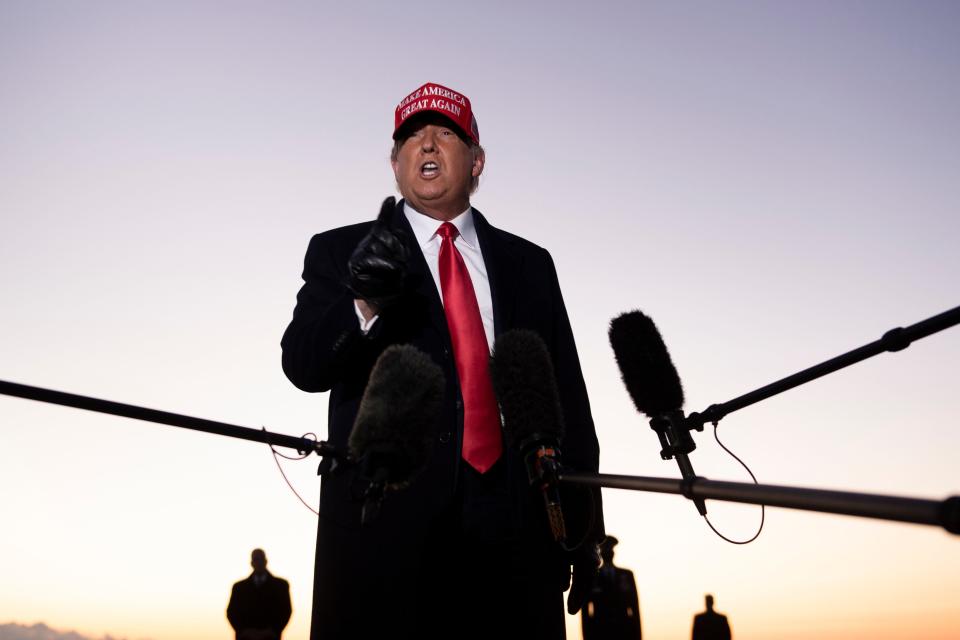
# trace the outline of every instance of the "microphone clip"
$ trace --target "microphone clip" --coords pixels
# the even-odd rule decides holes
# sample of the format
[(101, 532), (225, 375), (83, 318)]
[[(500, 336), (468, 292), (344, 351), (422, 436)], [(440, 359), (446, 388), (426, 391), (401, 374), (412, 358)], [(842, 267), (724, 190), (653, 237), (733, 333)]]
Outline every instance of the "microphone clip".
[(530, 485), (542, 490), (557, 484), (559, 480), (560, 470), (560, 450), (552, 438), (545, 437), (539, 434), (533, 434), (520, 443), (519, 450), (524, 460)]
[[(656, 432), (662, 446), (660, 454), (663, 460), (668, 460), (678, 455), (687, 455), (696, 449), (696, 445), (690, 433), (691, 424), (685, 418), (682, 410), (675, 410), (660, 414), (652, 418), (649, 423), (652, 429)], [(698, 430), (702, 430), (702, 424)]]
[(528, 476), (531, 484), (537, 484), (541, 490), (555, 485), (559, 479), (559, 450), (552, 446), (542, 444), (527, 453), (527, 460)]
[(313, 450), (321, 459), (317, 471), (317, 475), (321, 476), (333, 473), (335, 474), (340, 472), (344, 469), (354, 465), (356, 463), (349, 454), (329, 443), (325, 441), (314, 442)]
[[(697, 477), (690, 462), (688, 455), (697, 448), (690, 432), (691, 428), (702, 430), (703, 425), (685, 418), (683, 411), (679, 409), (662, 413), (650, 419), (650, 427), (656, 432), (662, 447), (660, 454), (663, 460), (676, 459), (678, 465), (685, 484), (691, 488)], [(686, 496), (693, 501), (699, 513), (704, 517), (707, 512), (704, 500), (691, 495)]]
[(525, 462), (530, 487), (539, 491), (543, 496), (549, 528), (554, 541), (562, 546), (566, 544), (567, 534), (561, 503), (559, 489), (559, 479), (561, 474), (560, 455), (559, 447), (554, 444), (555, 439), (534, 434), (521, 443), (520, 450)]

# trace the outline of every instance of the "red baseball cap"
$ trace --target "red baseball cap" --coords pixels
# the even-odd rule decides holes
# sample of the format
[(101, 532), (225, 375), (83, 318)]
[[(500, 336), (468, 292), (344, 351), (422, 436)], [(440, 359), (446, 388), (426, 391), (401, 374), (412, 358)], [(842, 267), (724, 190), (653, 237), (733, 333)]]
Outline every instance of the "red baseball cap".
[(395, 112), (395, 127), (393, 138), (397, 139), (397, 133), (401, 127), (408, 119), (417, 114), (429, 111), (438, 113), (448, 118), (468, 137), (479, 145), (479, 134), (477, 122), (472, 110), (470, 100), (462, 94), (441, 85), (433, 83), (426, 83), (404, 98), (397, 106)]

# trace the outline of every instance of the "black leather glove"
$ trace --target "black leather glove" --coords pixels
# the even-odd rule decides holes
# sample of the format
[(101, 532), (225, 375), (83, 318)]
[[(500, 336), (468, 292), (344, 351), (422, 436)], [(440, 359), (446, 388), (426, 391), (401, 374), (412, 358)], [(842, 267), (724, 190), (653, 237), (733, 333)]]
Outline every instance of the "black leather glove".
[(600, 564), (599, 552), (595, 544), (587, 543), (582, 546), (572, 553), (572, 579), (567, 601), (567, 610), (572, 616), (580, 611), (586, 602), (596, 581)]
[(391, 196), (385, 199), (373, 228), (359, 243), (348, 261), (349, 279), (347, 285), (355, 296), (366, 301), (379, 312), (397, 300), (403, 293), (406, 276), (409, 253), (406, 243), (406, 235), (402, 230), (390, 228), (390, 219), (395, 209), (395, 198)]

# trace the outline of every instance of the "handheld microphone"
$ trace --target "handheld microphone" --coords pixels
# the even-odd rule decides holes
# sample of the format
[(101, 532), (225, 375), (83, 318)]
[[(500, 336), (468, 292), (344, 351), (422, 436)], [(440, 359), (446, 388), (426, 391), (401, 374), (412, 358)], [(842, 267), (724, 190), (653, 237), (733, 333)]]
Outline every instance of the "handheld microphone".
[[(696, 448), (683, 412), (684, 394), (680, 379), (662, 338), (651, 318), (636, 310), (621, 315), (610, 322), (609, 338), (624, 383), (637, 409), (650, 418), (650, 426), (657, 434), (661, 444), (661, 458), (667, 460), (672, 457), (676, 459), (684, 479), (691, 483), (696, 477), (687, 455)], [(702, 516), (706, 514), (705, 503), (700, 499), (693, 500)]]
[(362, 515), (363, 525), (372, 522), (378, 514), (385, 492), (406, 488), (426, 466), (432, 451), (435, 428), (439, 417), (445, 382), (442, 370), (429, 356), (411, 345), (392, 345), (384, 350), (374, 365), (361, 401), (348, 444), (351, 455), (360, 462), (362, 474), (370, 481), (365, 497)]
[(557, 485), (560, 469), (559, 446), (563, 438), (564, 427), (562, 411), (552, 363), (546, 346), (538, 334), (529, 330), (510, 330), (497, 338), (490, 363), (490, 370), (494, 388), (501, 410), (508, 446), (519, 452), (524, 459), (530, 485), (539, 489), (543, 496), (552, 536), (555, 541), (562, 544), (566, 542), (566, 529)]

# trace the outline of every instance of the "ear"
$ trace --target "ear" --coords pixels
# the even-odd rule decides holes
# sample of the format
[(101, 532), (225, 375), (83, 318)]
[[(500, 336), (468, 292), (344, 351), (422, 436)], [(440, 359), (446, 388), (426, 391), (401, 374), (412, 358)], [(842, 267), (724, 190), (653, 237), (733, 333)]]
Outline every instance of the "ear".
[(397, 160), (391, 159), (391, 164), (395, 177), (395, 178), (399, 183), (399, 177), (398, 170), (399, 164)]
[(471, 175), (475, 178), (479, 177), (483, 171), (485, 163), (485, 152), (481, 146), (474, 153), (473, 164), (471, 172)]

